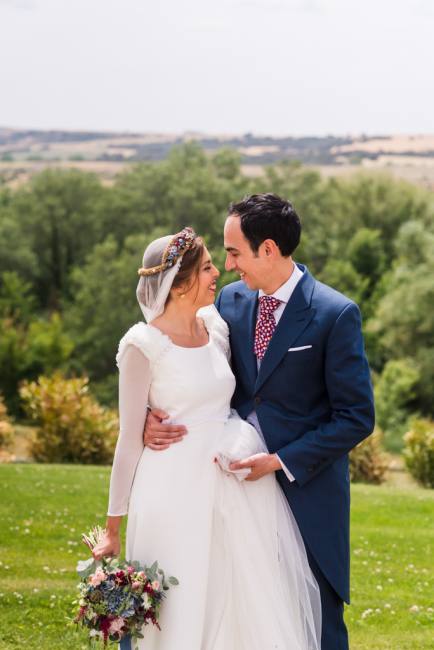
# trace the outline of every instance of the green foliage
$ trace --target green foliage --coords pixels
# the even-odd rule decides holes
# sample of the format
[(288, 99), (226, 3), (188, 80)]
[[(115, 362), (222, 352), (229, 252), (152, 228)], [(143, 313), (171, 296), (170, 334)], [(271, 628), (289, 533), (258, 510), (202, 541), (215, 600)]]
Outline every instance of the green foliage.
[(38, 254), (31, 249), (31, 238), (29, 233), (22, 223), (17, 217), (14, 207), (13, 200), (9, 194), (4, 194), (0, 203), (0, 273), (13, 270), (23, 279), (30, 280), (34, 283), (36, 279), (38, 271)]
[(146, 235), (157, 227), (161, 228), (164, 234), (177, 232), (185, 226), (190, 225), (205, 237), (208, 246), (222, 245), (222, 227), (228, 204), (235, 198), (245, 193), (249, 181), (240, 175), (239, 158), (236, 153), (226, 150), (218, 152), (214, 157), (207, 157), (201, 148), (194, 142), (172, 149), (166, 161), (156, 163), (142, 163), (135, 165), (119, 175), (114, 186), (108, 189), (98, 209), (104, 233), (113, 235), (120, 247), (129, 235), (135, 234)]
[(368, 278), (364, 278), (353, 266), (350, 261), (339, 259), (330, 259), (319, 274), (318, 278), (325, 283), (340, 291), (359, 304), (361, 302), (369, 284)]
[(387, 448), (392, 451), (399, 451), (403, 446), (402, 436), (406, 429), (408, 418), (411, 413), (411, 408), (416, 396), (416, 387), (420, 378), (417, 366), (409, 359), (400, 359), (387, 362), (381, 375), (375, 385), (375, 393), (376, 415), (378, 425), (385, 433), (385, 443)]
[(88, 392), (88, 378), (67, 379), (58, 372), (50, 377), (41, 376), (37, 382), (25, 382), (20, 389), (20, 395), (24, 403), (27, 414), (38, 427), (35, 440), (32, 446), (32, 454), (35, 459), (42, 462), (79, 462), (87, 464), (103, 464), (111, 461), (117, 435), (118, 425), (116, 415), (112, 412), (101, 407)]
[[(7, 409), (4, 403), (3, 398), (0, 393), (0, 452), (7, 450), (10, 446), (13, 440), (14, 430), (10, 420), (8, 416)], [(1, 460), (1, 454), (0, 456), (0, 462)]]
[(349, 259), (357, 272), (365, 278), (369, 279), (369, 283), (372, 288), (380, 278), (385, 268), (386, 260), (380, 231), (366, 228), (360, 228), (355, 234), (349, 242), (348, 251)]
[(48, 320), (36, 320), (31, 322), (28, 331), (28, 364), (33, 373), (37, 374), (41, 372), (50, 373), (59, 368), (63, 367), (70, 356), (74, 347), (73, 342), (64, 331), (62, 319), (58, 313), (53, 313)]
[(341, 242), (340, 254), (344, 254), (347, 244), (351, 239), (356, 231), (362, 228), (374, 229), (380, 232), (383, 249), (386, 256), (389, 260), (394, 256), (394, 243), (396, 235), (401, 225), (413, 219), (426, 223), (432, 215), (432, 199), (429, 194), (407, 182), (394, 180), (386, 174), (371, 174), (361, 173), (347, 178), (341, 178), (334, 181), (335, 187), (340, 200), (336, 201), (336, 211), (335, 218), (339, 226), (339, 238)]
[(390, 280), (386, 295), (380, 301), (372, 326), (380, 333), (382, 344), (390, 356), (395, 355), (398, 350), (400, 356), (411, 355), (419, 348), (434, 348), (434, 311), (428, 307), (434, 305), (434, 253), (433, 258), (430, 262), (424, 262), (413, 268), (409, 266), (396, 266)]
[(104, 242), (96, 246), (84, 265), (75, 269), (72, 278), (74, 300), (65, 305), (65, 318), (67, 330), (75, 342), (76, 346), (72, 362), (74, 368), (81, 371), (85, 369), (93, 380), (101, 380), (116, 371), (115, 356), (120, 338), (130, 326), (143, 318), (135, 294), (138, 279), (137, 270), (141, 264), (142, 252), (148, 243), (157, 237), (161, 236), (162, 232), (154, 230), (146, 236), (142, 235), (129, 237), (120, 253), (117, 244), (113, 237), (108, 237)]
[(99, 202), (104, 190), (96, 176), (73, 170), (48, 169), (35, 176), (28, 185), (16, 191), (9, 204), (9, 212), (19, 227), (18, 233), (9, 229), (4, 245), (13, 251), (16, 244), (20, 247), (23, 243), (30, 249), (31, 259), (27, 253), (27, 266), (19, 265), (21, 273), (28, 272), (28, 277), (33, 279), (37, 296), (43, 307), (58, 308), (61, 296), (69, 291), (68, 276), (72, 267), (81, 263), (86, 255), (101, 237), (101, 227), (97, 209)]
[(23, 280), (16, 271), (5, 271), (0, 276), (0, 318), (10, 318), (15, 322), (28, 323), (36, 307), (36, 302), (35, 298), (32, 294), (32, 287), (30, 283)]
[(411, 422), (410, 430), (405, 435), (405, 448), (404, 455), (406, 464), (413, 477), (422, 485), (429, 488), (434, 488), (434, 422), (426, 419), (416, 419)]
[(239, 178), (240, 174), (241, 155), (237, 151), (227, 148), (223, 148), (214, 155), (212, 159), (212, 166), (216, 173), (217, 177), (230, 181), (233, 181)]
[(74, 346), (72, 339), (64, 332), (62, 319), (59, 314), (54, 313), (47, 319), (42, 318), (25, 323), (19, 321), (25, 312), (21, 311), (15, 313), (16, 319), (9, 317), (0, 318), (0, 366), (2, 370), (0, 377), (0, 388), (12, 413), (19, 414), (18, 384), (24, 379), (32, 379), (43, 373), (51, 373), (53, 370), (63, 368), (69, 358)]
[[(385, 422), (385, 445), (398, 450), (408, 415), (414, 412), (434, 418), (434, 312), (430, 307), (434, 302), (434, 194), (385, 175), (360, 173), (344, 178), (325, 178), (295, 162), (286, 162), (267, 168), (263, 176), (252, 178), (242, 175), (239, 154), (227, 148), (210, 154), (191, 141), (173, 149), (164, 161), (127, 165), (110, 186), (102, 184), (96, 176), (75, 170), (46, 170), (18, 189), (0, 188), (0, 384), (10, 411), (18, 414), (17, 385), (22, 378), (32, 379), (57, 367), (89, 376), (100, 399), (109, 404), (116, 400), (116, 373), (114, 359), (118, 342), (125, 330), (142, 317), (135, 298), (136, 274), (144, 246), (153, 238), (191, 225), (202, 235), (220, 270), (219, 287), (239, 277), (225, 271), (222, 228), (229, 203), (241, 199), (245, 194), (274, 191), (293, 202), (302, 219), (303, 237), (294, 259), (305, 264), (318, 278), (357, 301), (362, 311), (366, 347), (370, 364), (380, 382), (380, 419)], [(410, 399), (393, 414), (393, 399), (385, 397), (383, 371), (387, 363), (411, 359), (419, 377)], [(51, 321), (52, 312), (60, 313), (61, 321)]]
[(434, 300), (434, 228), (433, 224), (424, 226), (420, 223), (409, 222), (400, 229), (395, 243), (395, 247), (398, 255), (384, 285), (384, 295), (379, 299), (375, 314), (367, 328), (376, 335), (386, 359), (412, 358), (420, 376), (417, 393), (414, 397), (414, 405), (417, 410), (429, 415), (434, 415), (434, 311), (432, 307)]
[(384, 482), (386, 473), (388, 466), (388, 460), (382, 449), (382, 439), (383, 435), (381, 431), (375, 429), (374, 433), (369, 436), (353, 449), (350, 454), (350, 478), (352, 482), (359, 482), (375, 484), (380, 484)]

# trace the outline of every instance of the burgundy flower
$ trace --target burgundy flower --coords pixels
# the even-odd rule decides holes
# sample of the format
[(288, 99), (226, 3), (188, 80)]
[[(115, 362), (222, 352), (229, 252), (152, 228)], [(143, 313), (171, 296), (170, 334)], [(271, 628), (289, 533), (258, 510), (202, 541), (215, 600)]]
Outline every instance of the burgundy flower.
[(108, 639), (109, 635), (109, 630), (111, 623), (113, 619), (112, 617), (108, 617), (102, 616), (100, 620), (100, 630), (102, 631), (104, 638), (104, 643), (106, 643)]

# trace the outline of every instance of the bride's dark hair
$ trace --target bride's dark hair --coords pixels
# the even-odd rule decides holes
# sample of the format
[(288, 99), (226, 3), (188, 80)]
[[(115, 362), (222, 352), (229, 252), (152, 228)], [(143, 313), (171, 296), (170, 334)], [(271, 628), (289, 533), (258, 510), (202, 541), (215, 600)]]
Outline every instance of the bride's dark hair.
[(203, 256), (205, 245), (202, 238), (198, 236), (191, 247), (183, 256), (180, 269), (176, 275), (172, 284), (172, 289), (178, 289), (183, 288), (187, 292), (193, 287), (200, 272), (201, 262)]

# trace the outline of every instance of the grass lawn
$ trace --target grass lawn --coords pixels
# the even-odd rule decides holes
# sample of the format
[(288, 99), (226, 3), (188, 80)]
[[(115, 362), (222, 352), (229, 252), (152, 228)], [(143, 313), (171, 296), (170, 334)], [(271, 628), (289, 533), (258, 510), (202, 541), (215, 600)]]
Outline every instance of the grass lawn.
[[(80, 534), (95, 523), (104, 524), (109, 472), (109, 468), (74, 466), (13, 464), (0, 466), (0, 649), (59, 650), (88, 648), (85, 639), (68, 624), (77, 581), (75, 567), (77, 559), (86, 557), (86, 548), (80, 544)], [(351, 637), (351, 650), (422, 650), (432, 648), (434, 613), (434, 585), (432, 563), (434, 540), (434, 492), (417, 488), (356, 486), (352, 489), (352, 604), (346, 615)]]

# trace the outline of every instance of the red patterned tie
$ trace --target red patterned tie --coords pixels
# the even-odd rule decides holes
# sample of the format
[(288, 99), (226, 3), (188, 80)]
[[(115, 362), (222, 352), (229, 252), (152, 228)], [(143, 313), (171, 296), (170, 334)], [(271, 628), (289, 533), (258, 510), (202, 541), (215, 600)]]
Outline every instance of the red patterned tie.
[(259, 314), (256, 325), (254, 347), (254, 352), (258, 360), (262, 360), (264, 356), (275, 329), (276, 327), (274, 312), (281, 303), (281, 301), (271, 296), (265, 296), (267, 295), (259, 297)]

